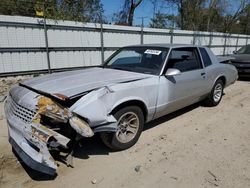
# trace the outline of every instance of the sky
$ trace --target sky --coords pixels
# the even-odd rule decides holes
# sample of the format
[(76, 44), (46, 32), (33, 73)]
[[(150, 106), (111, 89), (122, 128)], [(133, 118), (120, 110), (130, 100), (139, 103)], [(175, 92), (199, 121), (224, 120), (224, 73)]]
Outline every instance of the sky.
[[(144, 19), (144, 22), (146, 26), (149, 24), (150, 20), (153, 16), (153, 6), (150, 0), (143, 0), (141, 4), (137, 8), (135, 11), (134, 21), (134, 25), (140, 25), (141, 23), (141, 18), (139, 17), (148, 17)], [(107, 20), (111, 21), (113, 14), (118, 12), (118, 11), (122, 9), (124, 1), (125, 0), (101, 0), (102, 3), (104, 8), (104, 15), (109, 19)]]
[[(153, 6), (151, 2), (151, 0), (143, 0), (141, 4), (136, 8), (134, 18), (134, 25), (141, 25), (141, 18), (139, 17), (146, 17), (144, 20), (144, 25), (147, 26), (149, 25), (150, 21), (150, 20), (153, 16)], [(113, 14), (119, 12), (117, 11), (121, 10), (124, 2), (124, 0), (101, 0), (101, 2), (103, 5), (104, 10), (104, 14), (110, 23), (111, 21), (112, 23), (112, 18)], [(176, 15), (177, 14), (177, 10), (172, 7), (173, 8), (160, 8), (161, 6), (162, 5), (158, 4), (158, 10), (163, 13), (175, 14)], [(229, 1), (227, 2), (231, 4), (231, 11), (233, 12), (237, 10), (239, 6), (239, 1), (235, 0), (227, 0)]]

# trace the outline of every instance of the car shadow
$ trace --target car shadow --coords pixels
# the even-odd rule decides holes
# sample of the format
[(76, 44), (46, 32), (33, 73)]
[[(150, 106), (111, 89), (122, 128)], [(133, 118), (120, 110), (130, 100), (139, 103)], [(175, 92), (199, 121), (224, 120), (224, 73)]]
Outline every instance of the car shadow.
[[(109, 153), (111, 153), (115, 152), (110, 149), (103, 144), (101, 140), (99, 135), (95, 135), (95, 136), (81, 140), (74, 150), (73, 156), (74, 158), (83, 159), (87, 159), (92, 155), (109, 155)], [(180, 110), (174, 112), (167, 115), (154, 120), (150, 122), (145, 124), (143, 132), (151, 129), (161, 124), (169, 121), (175, 118), (193, 110), (202, 105), (201, 103), (197, 103), (190, 106), (184, 108)], [(32, 179), (36, 181), (41, 181), (54, 180), (57, 176), (58, 175), (53, 176), (47, 175), (40, 172), (34, 170), (27, 166), (24, 162), (20, 161), (20, 162), (24, 169), (30, 177)], [(17, 157), (21, 160), (18, 156)]]
[[(114, 152), (103, 144), (101, 140), (99, 135), (97, 135), (95, 136), (87, 139), (83, 139), (80, 143), (80, 147), (79, 145), (75, 150), (74, 155), (74, 157), (82, 159), (88, 159), (90, 155), (109, 155), (109, 153)], [(144, 130), (142, 131), (146, 131), (155, 127), (159, 125), (160, 124), (167, 122), (181, 115), (191, 111), (198, 107), (202, 105), (201, 103), (197, 103), (190, 106), (184, 108), (180, 110), (174, 112), (167, 115), (154, 120), (144, 125)]]
[(169, 114), (156, 119), (150, 122), (146, 123), (144, 127), (144, 131), (148, 130), (149, 129), (153, 128), (165, 122), (167, 122), (177, 117), (182, 115), (195, 109), (201, 106), (202, 106), (204, 105), (200, 102), (198, 103), (196, 103), (187, 107), (181, 109), (177, 111), (173, 112)]

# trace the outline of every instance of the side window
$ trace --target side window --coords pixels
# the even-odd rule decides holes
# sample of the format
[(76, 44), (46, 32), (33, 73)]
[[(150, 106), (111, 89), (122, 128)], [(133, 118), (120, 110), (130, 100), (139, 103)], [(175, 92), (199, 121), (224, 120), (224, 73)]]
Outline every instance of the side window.
[(204, 48), (199, 48), (201, 54), (204, 64), (205, 67), (207, 67), (211, 65), (212, 65), (211, 59), (210, 58), (207, 52)]
[(201, 67), (201, 65), (199, 57), (196, 48), (178, 48), (172, 50), (167, 64), (167, 68), (174, 68), (178, 69), (182, 72), (190, 71), (198, 69), (202, 68)]

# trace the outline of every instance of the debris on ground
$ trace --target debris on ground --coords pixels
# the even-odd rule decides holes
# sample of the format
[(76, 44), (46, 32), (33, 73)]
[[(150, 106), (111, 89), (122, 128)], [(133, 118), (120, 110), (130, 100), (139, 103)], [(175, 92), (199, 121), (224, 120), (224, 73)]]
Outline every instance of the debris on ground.
[(160, 138), (160, 140), (166, 140), (167, 139), (167, 135), (161, 135)]
[(175, 180), (179, 180), (177, 179), (179, 178), (172, 176), (170, 178)]
[(98, 180), (94, 178), (94, 179), (91, 180), (91, 183), (94, 184), (98, 184), (104, 180), (104, 177), (102, 177), (102, 178)]
[(137, 165), (134, 170), (137, 172), (139, 172), (141, 168), (141, 165)]
[(221, 181), (209, 170), (208, 169), (208, 173), (213, 177), (215, 181)]
[(24, 76), (17, 76), (2, 78), (0, 78), (0, 102), (4, 102), (3, 101), (5, 98), (7, 94), (11, 87), (12, 86), (25, 80), (31, 78), (35, 76), (31, 75), (26, 75)]
[(214, 186), (218, 187), (219, 185), (207, 179), (206, 180), (207, 182)]
[(97, 182), (97, 180), (96, 179), (92, 179), (91, 182), (92, 184), (96, 184)]
[(216, 175), (209, 170), (208, 171), (209, 175), (213, 178), (212, 179), (206, 178), (205, 180), (212, 185), (218, 187), (219, 186), (218, 181), (219, 183), (220, 179), (218, 179)]

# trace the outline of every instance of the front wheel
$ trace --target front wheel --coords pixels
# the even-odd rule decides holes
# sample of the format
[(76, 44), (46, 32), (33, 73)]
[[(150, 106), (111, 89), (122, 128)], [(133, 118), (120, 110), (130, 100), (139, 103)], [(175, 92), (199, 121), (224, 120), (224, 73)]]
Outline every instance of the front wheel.
[(117, 120), (118, 130), (114, 133), (101, 133), (100, 136), (104, 144), (114, 150), (123, 150), (132, 147), (138, 140), (140, 136), (143, 129), (144, 121), (144, 116), (142, 111), (139, 107), (135, 106), (129, 106), (118, 110), (115, 114), (114, 112), (114, 116)]
[(220, 79), (216, 81), (214, 85), (212, 90), (206, 100), (205, 99), (205, 104), (208, 106), (217, 106), (220, 102), (222, 98), (224, 88), (224, 84), (222, 80), (220, 80)]

